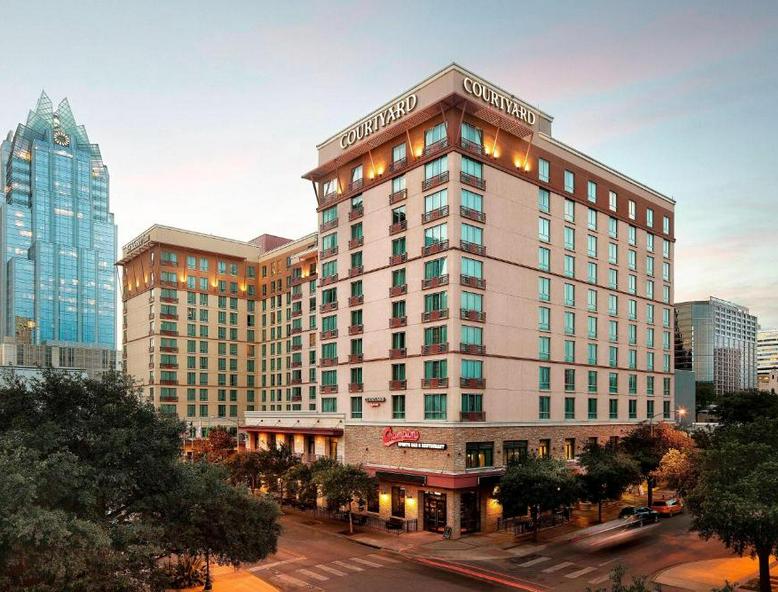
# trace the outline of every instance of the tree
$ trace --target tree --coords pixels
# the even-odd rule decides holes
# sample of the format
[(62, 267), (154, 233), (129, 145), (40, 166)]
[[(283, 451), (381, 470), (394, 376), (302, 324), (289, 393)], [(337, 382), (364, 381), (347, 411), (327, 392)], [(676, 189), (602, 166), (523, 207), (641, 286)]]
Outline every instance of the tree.
[(534, 537), (537, 541), (539, 527), (539, 519), (542, 512), (569, 505), (578, 499), (580, 492), (576, 478), (563, 462), (555, 459), (529, 456), (509, 466), (500, 481), (497, 498), (503, 508), (503, 516), (513, 516), (525, 513), (529, 507), (534, 527)]
[(317, 476), (329, 470), (338, 464), (336, 460), (328, 457), (322, 457), (310, 464), (300, 463), (296, 464), (289, 468), (283, 478), (288, 495), (296, 499), (299, 504), (304, 508), (315, 507), (319, 492), (319, 487), (318, 483), (320, 480)]
[(648, 483), (648, 506), (652, 505), (653, 501), (654, 473), (659, 466), (663, 457), (670, 449), (687, 450), (692, 444), (692, 440), (686, 433), (676, 429), (670, 424), (663, 422), (654, 424), (644, 422), (635, 427), (632, 431), (621, 440), (621, 449), (638, 462), (641, 473)]
[[(650, 592), (649, 588), (646, 584), (646, 578), (642, 576), (632, 578), (632, 583), (628, 585), (623, 582), (626, 575), (626, 569), (621, 565), (617, 565), (610, 573), (610, 581), (611, 585), (610, 592)], [(598, 588), (594, 590), (587, 586), (586, 592), (609, 592), (607, 588)]]
[(691, 527), (706, 539), (716, 537), (740, 555), (747, 553), (759, 559), (760, 591), (771, 592), (769, 570), (770, 556), (778, 546), (778, 461), (775, 456), (778, 451), (778, 419), (761, 419), (749, 424), (732, 425), (716, 431), (709, 447), (700, 452), (699, 479), (687, 498), (687, 504), (693, 516)]
[(596, 443), (588, 446), (579, 459), (584, 471), (578, 476), (584, 497), (589, 501), (598, 504), (598, 521), (602, 523), (602, 501), (610, 499), (619, 499), (627, 487), (640, 481), (640, 468), (637, 462), (625, 453), (607, 447), (603, 447)]
[(329, 509), (336, 509), (346, 506), (349, 519), (349, 532), (353, 535), (352, 504), (355, 500), (358, 504), (373, 500), (376, 494), (376, 479), (369, 476), (360, 466), (336, 464), (330, 468), (316, 473), (315, 477), (321, 488), (322, 494), (326, 497)]
[(263, 466), (260, 452), (255, 451), (241, 451), (228, 457), (224, 460), (223, 464), (227, 468), (230, 482), (234, 485), (244, 484), (253, 492), (259, 486), (261, 471)]
[(209, 430), (204, 455), (205, 459), (210, 462), (222, 462), (234, 454), (236, 442), (234, 438), (224, 426), (218, 426)]
[(719, 419), (719, 423), (723, 425), (730, 425), (751, 423), (761, 418), (778, 418), (778, 394), (755, 391), (743, 391), (725, 394), (716, 399), (716, 414)]
[(696, 409), (699, 410), (705, 409), (714, 403), (716, 397), (714, 383), (704, 382), (697, 382), (695, 386), (695, 395)]
[(288, 445), (285, 443), (277, 447), (273, 447), (259, 452), (259, 463), (263, 481), (270, 492), (284, 491), (285, 485), (283, 478), (289, 469), (300, 462), (299, 458), (293, 453)]
[(654, 472), (653, 475), (656, 480), (665, 482), (667, 486), (675, 490), (677, 495), (684, 498), (690, 490), (694, 487), (698, 475), (697, 471), (698, 467), (698, 463), (697, 452), (695, 448), (690, 447), (685, 450), (678, 450), (674, 448), (668, 450), (662, 458), (658, 467)]

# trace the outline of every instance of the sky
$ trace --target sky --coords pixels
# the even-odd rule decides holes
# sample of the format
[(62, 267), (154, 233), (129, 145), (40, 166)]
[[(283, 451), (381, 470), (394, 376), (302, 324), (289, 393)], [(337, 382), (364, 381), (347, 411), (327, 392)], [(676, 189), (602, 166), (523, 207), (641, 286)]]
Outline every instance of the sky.
[(44, 88), (55, 103), (68, 96), (77, 121), (85, 125), (92, 141), (99, 143), (111, 176), (111, 207), (118, 223), (120, 247), (155, 222), (245, 240), (266, 232), (294, 238), (315, 230), (315, 199), (311, 185), (300, 176), (316, 166), (316, 144), (453, 61), (555, 116), (553, 136), (676, 200), (676, 302), (717, 296), (749, 307), (764, 328), (778, 326), (778, 2), (499, 2), (417, 1), (303, 2), (133, 0), (64, 2), (0, 0), (0, 129), (3, 134), (24, 120)]

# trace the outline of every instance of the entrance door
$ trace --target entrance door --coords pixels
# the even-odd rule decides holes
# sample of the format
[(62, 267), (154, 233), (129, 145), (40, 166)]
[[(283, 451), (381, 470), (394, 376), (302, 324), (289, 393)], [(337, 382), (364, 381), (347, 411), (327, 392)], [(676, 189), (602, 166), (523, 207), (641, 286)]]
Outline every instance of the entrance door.
[(461, 491), (460, 522), (462, 533), (470, 533), (480, 531), (480, 510), (479, 495), (477, 490)]
[(443, 533), (446, 525), (446, 494), (424, 493), (424, 530)]

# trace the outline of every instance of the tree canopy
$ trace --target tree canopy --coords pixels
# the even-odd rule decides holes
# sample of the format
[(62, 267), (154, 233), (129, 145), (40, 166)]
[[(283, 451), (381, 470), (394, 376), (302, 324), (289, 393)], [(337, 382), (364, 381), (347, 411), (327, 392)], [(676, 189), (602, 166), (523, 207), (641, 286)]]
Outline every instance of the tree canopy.
[(370, 476), (359, 466), (351, 465), (335, 464), (330, 467), (315, 473), (315, 478), (318, 482), (330, 508), (337, 509), (345, 506), (349, 514), (349, 528), (353, 533), (353, 526), (351, 514), (351, 505), (353, 501), (360, 503), (373, 500), (376, 493), (376, 479)]
[(721, 424), (726, 426), (730, 425), (751, 423), (761, 418), (767, 418), (774, 419), (778, 418), (778, 394), (758, 391), (742, 391), (724, 394), (716, 399), (716, 414)]
[(598, 444), (590, 444), (579, 459), (583, 470), (579, 477), (582, 493), (585, 499), (598, 505), (599, 522), (602, 522), (602, 501), (612, 499), (619, 499), (627, 487), (640, 481), (640, 467), (636, 461), (626, 454), (611, 447), (603, 447)]

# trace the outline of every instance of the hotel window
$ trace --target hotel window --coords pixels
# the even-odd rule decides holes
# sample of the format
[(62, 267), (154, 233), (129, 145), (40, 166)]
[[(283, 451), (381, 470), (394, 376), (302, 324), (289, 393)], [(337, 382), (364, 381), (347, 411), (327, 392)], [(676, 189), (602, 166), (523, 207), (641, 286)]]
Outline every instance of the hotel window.
[(462, 157), (461, 165), (462, 173), (478, 179), (482, 179), (483, 175), (482, 171), (484, 166), (479, 162), (466, 157)]
[(664, 397), (668, 397), (670, 396), (671, 384), (671, 379), (668, 377), (664, 377), (663, 380), (663, 395)]
[(650, 400), (646, 401), (646, 410), (647, 418), (653, 418), (655, 415), (655, 405), (653, 400)]
[(664, 308), (662, 311), (663, 322), (663, 326), (668, 328), (671, 326), (670, 319), (671, 310), (667, 308)]
[(482, 327), (468, 326), (463, 325), (461, 329), (461, 343), (465, 345), (470, 345), (483, 346), (483, 331)]
[(617, 244), (613, 243), (608, 243), (608, 263), (614, 265), (618, 264), (618, 248)]
[(653, 371), (655, 370), (655, 366), (654, 362), (655, 360), (655, 356), (653, 352), (647, 352), (646, 357), (646, 366), (648, 371)]
[(564, 255), (564, 275), (568, 277), (575, 277), (575, 257), (568, 255)]
[(550, 390), (550, 367), (543, 367), (542, 365), (539, 369), (539, 390)]
[(545, 271), (550, 271), (550, 250), (547, 248), (539, 247), (538, 256), (538, 266), (540, 270)]
[(351, 419), (360, 419), (363, 417), (362, 410), (362, 397), (351, 397)]
[(464, 291), (461, 294), (461, 306), (463, 310), (468, 311), (483, 312), (483, 295)]
[(447, 419), (447, 415), (446, 394), (424, 394), (424, 420), (443, 420)]
[(634, 201), (632, 200), (628, 200), (628, 215), (629, 219), (634, 220), (635, 220), (636, 216), (636, 205)]
[(670, 366), (671, 358), (669, 354), (663, 354), (663, 372), (670, 372)]
[(353, 211), (361, 209), (363, 206), (363, 198), (362, 193), (351, 198), (351, 210)]
[(566, 335), (575, 335), (575, 313), (568, 311), (564, 311), (564, 331)]
[(444, 257), (425, 262), (424, 267), (424, 279), (430, 279), (439, 278), (447, 275), (447, 258)]
[(199, 270), (203, 272), (207, 272), (209, 268), (209, 263), (207, 258), (200, 257), (199, 262)]
[(618, 367), (618, 348), (614, 346), (609, 346), (609, 366), (613, 368)]
[(494, 446), (493, 442), (466, 442), (466, 468), (472, 468), (489, 467), (493, 466), (493, 456)]
[(567, 393), (575, 390), (575, 369), (564, 369), (564, 389)]
[(653, 253), (654, 251), (654, 235), (647, 232), (646, 237), (646, 248), (649, 253)]
[(430, 246), (448, 241), (447, 230), (447, 223), (441, 224), (426, 228), (424, 232), (424, 242), (425, 246)]
[(617, 210), (617, 195), (614, 191), (609, 191), (609, 209), (614, 212), (618, 211)]
[(654, 311), (655, 309), (653, 304), (647, 304), (646, 307), (646, 320), (647, 324), (651, 325), (654, 324)]
[(442, 325), (440, 326), (424, 328), (424, 346), (438, 345), (447, 343), (447, 325)]
[(669, 282), (670, 280), (671, 273), (670, 272), (670, 264), (667, 262), (663, 262), (662, 265), (662, 279)]
[(363, 239), (363, 226), (362, 222), (351, 225), (351, 239), (354, 240)]
[(565, 226), (564, 229), (564, 249), (575, 251), (575, 229)]
[(444, 360), (432, 360), (424, 362), (424, 379), (444, 379), (448, 377), (447, 372), (447, 360), (443, 359)]
[(430, 162), (425, 165), (425, 180), (429, 180), (433, 178), (448, 172), (447, 159), (447, 155), (437, 159)]
[(646, 297), (652, 299), (654, 298), (654, 281), (652, 280), (647, 280), (646, 283)]
[(662, 239), (662, 247), (663, 257), (666, 258), (670, 258), (670, 241), (665, 239)]
[(541, 439), (538, 444), (537, 455), (540, 458), (550, 458), (551, 446), (551, 441), (548, 439)]
[(637, 255), (635, 250), (629, 249), (628, 252), (628, 268), (631, 270), (636, 270), (636, 257)]
[(550, 419), (550, 396), (539, 396), (539, 419)]
[(400, 287), (406, 285), (406, 271), (403, 267), (403, 269), (392, 270), (392, 287)]
[(546, 307), (539, 307), (539, 312), (538, 327), (540, 331), (550, 331), (550, 308)]
[(590, 202), (596, 203), (597, 186), (596, 183), (590, 180), (587, 184), (587, 197)]
[(483, 212), (483, 196), (462, 188), (461, 193), (461, 206), (468, 210), (481, 213)]
[(588, 208), (588, 227), (590, 230), (597, 231), (597, 222), (598, 220), (597, 211), (591, 208)]
[(527, 458), (528, 454), (528, 442), (525, 440), (509, 440), (503, 442), (503, 447), (504, 461), (507, 466), (521, 461)]
[(612, 371), (609, 375), (609, 394), (618, 394), (618, 374)]
[(331, 277), (337, 275), (337, 259), (336, 259), (322, 263), (322, 277), (326, 278)]
[(597, 398), (588, 398), (588, 419), (597, 419)]
[(350, 296), (355, 298), (359, 297), (363, 295), (363, 285), (362, 280), (358, 280), (351, 283), (350, 288)]
[(609, 399), (609, 419), (618, 419), (618, 399)]
[(329, 288), (331, 289), (326, 289), (322, 291), (322, 304), (326, 304), (337, 303), (337, 288)]
[(327, 413), (333, 413), (337, 412), (337, 398), (331, 397), (322, 397), (321, 402), (322, 412)]
[(588, 344), (587, 348), (588, 352), (588, 363), (591, 365), (597, 365), (598, 361), (598, 344)]
[(567, 363), (575, 363), (575, 341), (571, 340), (566, 340), (564, 343), (564, 361)]
[(426, 148), (436, 143), (446, 139), (446, 123), (441, 123), (425, 131), (425, 148)]
[(592, 262), (588, 262), (587, 267), (587, 280), (589, 283), (596, 284), (598, 276), (598, 268), (597, 263)]
[(406, 151), (407, 147), (406, 143), (402, 143), (393, 147), (392, 154), (392, 160), (393, 164), (398, 165), (405, 162), (407, 157), (407, 153)]
[(665, 216), (663, 216), (663, 233), (667, 235), (671, 234), (670, 233), (670, 221), (669, 217)]
[(632, 419), (636, 419), (637, 417), (637, 401), (631, 398), (628, 402), (628, 408), (629, 418)]
[(392, 419), (405, 419), (405, 395), (392, 395)]
[(424, 303), (425, 312), (442, 311), (447, 309), (447, 292), (443, 291), (426, 295), (425, 294)]
[(637, 369), (637, 351), (632, 349), (628, 350), (628, 369)]
[(574, 193), (574, 188), (575, 184), (574, 173), (568, 170), (564, 170), (564, 190), (569, 193)]
[(564, 286), (564, 306), (575, 306), (575, 287), (573, 284), (565, 283)]
[(608, 285), (610, 289), (618, 289), (618, 271), (614, 269), (608, 269)]
[(653, 376), (647, 376), (646, 379), (646, 392), (648, 396), (653, 396), (654, 394), (655, 380)]
[(482, 131), (469, 123), (463, 122), (460, 129), (461, 137), (465, 146), (472, 144), (476, 145), (479, 151), (482, 149)]
[(538, 194), (538, 207), (541, 212), (548, 213), (550, 212), (550, 194), (548, 190), (539, 187)]
[(425, 196), (425, 207), (424, 211), (426, 214), (443, 209), (448, 206), (447, 195), (447, 190), (444, 189)]
[(634, 246), (636, 245), (636, 232), (637, 230), (635, 226), (629, 225), (628, 228), (628, 241), (629, 245)]
[(597, 299), (597, 291), (593, 289), (588, 289), (587, 294), (587, 309), (590, 311), (597, 311), (598, 304)]
[(596, 393), (598, 389), (598, 371), (588, 370), (587, 382), (588, 392), (592, 393)]
[(654, 214), (653, 209), (647, 207), (646, 212), (646, 223), (648, 227), (653, 227)]
[(649, 277), (654, 275), (654, 257), (647, 254), (646, 259), (646, 273)]
[(483, 246), (483, 229), (469, 224), (462, 223), (461, 228), (461, 238), (462, 242), (472, 244), (472, 245)]
[(538, 279), (538, 299), (542, 301), (550, 301), (550, 278), (540, 277)]
[(546, 336), (540, 336), (538, 343), (538, 355), (540, 360), (544, 361), (548, 361), (550, 358), (550, 338)]
[(628, 292), (631, 294), (636, 294), (636, 288), (637, 278), (635, 275), (629, 274), (628, 277)]
[(322, 237), (322, 251), (328, 251), (337, 248), (337, 232), (333, 232), (333, 233), (326, 235)]
[(468, 379), (483, 380), (483, 362), (480, 360), (473, 360), (461, 359), (460, 376), (464, 379)]
[(564, 217), (565, 221), (575, 223), (575, 202), (566, 198), (565, 197), (564, 204)]
[(618, 223), (617, 218), (609, 217), (609, 236), (612, 238), (618, 238)]
[(351, 311), (351, 326), (361, 326), (363, 323), (363, 314), (361, 309)]
[(628, 394), (637, 394), (637, 374), (630, 374), (628, 377)]
[(406, 221), (406, 206), (401, 206), (392, 210), (392, 225), (399, 224)]
[(187, 256), (186, 259), (186, 263), (187, 269), (194, 270), (196, 269), (196, 257), (194, 256)]
[(392, 194), (400, 193), (401, 191), (405, 190), (406, 186), (406, 181), (404, 175), (400, 176), (392, 179)]
[[(571, 397), (565, 397), (564, 404), (565, 419), (575, 419), (575, 398)], [(565, 442), (565, 448), (566, 458), (570, 459), (571, 457), (567, 457), (567, 439)]]
[(545, 182), (549, 182), (550, 176), (550, 163), (544, 159), (538, 157), (538, 174), (539, 180)]
[(461, 257), (461, 272), (463, 276), (479, 279), (483, 279), (483, 262), (481, 261), (465, 257)]
[(597, 325), (597, 317), (589, 316), (587, 319), (587, 337), (590, 339), (596, 339), (598, 334)]
[(322, 194), (324, 197), (332, 195), (336, 193), (338, 184), (337, 176), (326, 181), (323, 185)]

